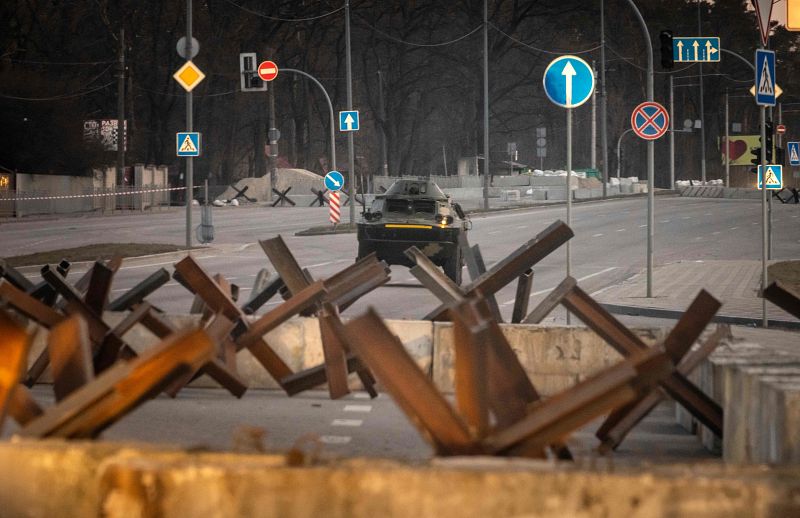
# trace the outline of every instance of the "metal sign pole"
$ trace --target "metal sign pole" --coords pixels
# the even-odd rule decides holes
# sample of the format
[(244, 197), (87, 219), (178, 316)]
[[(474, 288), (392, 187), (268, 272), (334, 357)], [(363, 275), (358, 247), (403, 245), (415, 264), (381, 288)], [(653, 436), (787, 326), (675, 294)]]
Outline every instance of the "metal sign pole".
[(726, 177), (725, 182), (726, 188), (730, 187), (730, 147), (729, 140), (730, 136), (729, 133), (730, 129), (729, 114), (729, 94), (726, 88), (725, 99), (725, 172)]
[(675, 137), (674, 122), (675, 118), (674, 105), (674, 78), (671, 72), (669, 76), (670, 92), (670, 105), (669, 109), (670, 119), (670, 143), (669, 141), (670, 149), (670, 189), (675, 190)]
[[(186, 159), (186, 248), (192, 247), (192, 238), (191, 234), (192, 220), (193, 180), (193, 157), (189, 156)], [(192, 0), (187, 0), (186, 40), (186, 59), (191, 59), (192, 31)], [(186, 132), (193, 132), (193, 95), (191, 89), (186, 96)]]
[[(767, 277), (767, 256), (768, 244), (767, 213), (767, 191), (765, 183), (762, 178), (761, 192), (762, 224), (762, 290), (766, 288), (768, 280)], [(765, 144), (766, 138), (766, 108), (762, 104), (759, 108), (760, 118), (761, 156), (762, 176), (766, 166), (766, 148)], [(768, 324), (766, 298), (762, 298), (762, 327), (767, 328)]]
[[(566, 139), (567, 150), (566, 151), (566, 196), (567, 208), (566, 223), (570, 228), (572, 224), (571, 216), (572, 202), (571, 186), (572, 156), (572, 108), (567, 108), (566, 131), (567, 134)], [(566, 277), (571, 276), (571, 258), (570, 241), (566, 242)], [(570, 324), (570, 314), (567, 310), (566, 319), (567, 326)]]
[[(349, 166), (348, 179), (350, 186), (350, 192), (352, 196), (350, 200), (349, 220), (350, 226), (355, 225), (356, 220), (355, 211), (357, 188), (355, 180), (355, 172), (354, 137), (353, 131), (349, 131), (347, 136), (348, 140)], [(347, 105), (348, 112), (353, 110), (352, 77), (351, 45), (350, 24), (350, 0), (345, 0), (346, 45)], [(336, 164), (333, 164), (334, 169)]]

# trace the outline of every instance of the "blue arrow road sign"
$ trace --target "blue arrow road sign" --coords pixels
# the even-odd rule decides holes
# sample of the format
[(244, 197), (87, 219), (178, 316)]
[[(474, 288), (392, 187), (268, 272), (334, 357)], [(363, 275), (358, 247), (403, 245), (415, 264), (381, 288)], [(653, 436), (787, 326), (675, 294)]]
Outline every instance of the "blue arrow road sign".
[(339, 130), (343, 132), (352, 131), (359, 131), (359, 112), (354, 110), (355, 111), (343, 111), (339, 112)]
[(720, 62), (720, 37), (675, 37), (673, 40), (673, 58), (675, 62)]
[(800, 142), (788, 142), (788, 150), (789, 162), (791, 166), (800, 166)]
[(342, 174), (338, 171), (333, 170), (327, 173), (324, 179), (324, 183), (326, 188), (331, 191), (338, 191), (342, 189), (344, 185), (344, 178)]
[(201, 143), (201, 134), (198, 132), (178, 132), (176, 135), (176, 148), (177, 156), (182, 157), (195, 157), (200, 156)]
[[(765, 166), (758, 166), (758, 189), (762, 189), (762, 177), (766, 184), (766, 188), (769, 190), (779, 190), (783, 188), (782, 175), (782, 165), (767, 165)], [(766, 169), (766, 174), (763, 173), (764, 169)]]
[(584, 60), (575, 56), (568, 55), (559, 57), (551, 62), (545, 70), (543, 81), (546, 94), (553, 103), (564, 108), (574, 108), (586, 102), (592, 94), (595, 86), (595, 79), (593, 70)]
[(756, 94), (756, 101), (758, 105), (769, 106), (775, 106), (776, 102), (775, 56), (775, 51), (759, 49), (756, 52), (755, 66), (756, 74), (755, 84)]

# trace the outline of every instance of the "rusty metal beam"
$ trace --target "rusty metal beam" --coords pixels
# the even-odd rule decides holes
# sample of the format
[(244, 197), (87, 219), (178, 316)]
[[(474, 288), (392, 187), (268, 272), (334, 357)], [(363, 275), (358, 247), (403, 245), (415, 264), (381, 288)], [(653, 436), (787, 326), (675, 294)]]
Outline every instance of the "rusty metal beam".
[(0, 281), (0, 298), (4, 300), (9, 306), (25, 316), (32, 319), (44, 327), (51, 328), (61, 322), (65, 317), (53, 309), (32, 297), (13, 285), (11, 282), (4, 279)]
[(532, 269), (528, 269), (519, 277), (517, 287), (513, 309), (511, 323), (521, 323), (528, 313), (528, 307), (533, 283), (534, 273)]
[(298, 293), (309, 284), (300, 266), (292, 254), (282, 237), (279, 234), (277, 237), (266, 240), (260, 240), (259, 244), (269, 259), (278, 274), (283, 280), (289, 290), (293, 295)]
[(120, 362), (100, 375), (95, 380), (76, 391), (58, 404), (47, 409), (43, 415), (27, 424), (20, 432), (21, 436), (34, 437), (92, 438), (140, 404), (159, 392), (173, 380), (189, 371), (195, 370), (212, 358), (214, 350), (213, 343), (205, 332), (197, 330), (179, 334), (164, 341), (130, 362)]
[(120, 296), (109, 303), (108, 308), (109, 311), (122, 311), (127, 310), (138, 304), (142, 303), (144, 299), (169, 281), (170, 275), (166, 269), (162, 268), (153, 273)]
[(475, 314), (469, 304), (465, 304), (460, 307), (450, 309), (450, 318), (453, 323), (453, 342), (455, 354), (455, 392), (457, 409), (469, 427), (472, 436), (476, 439), (482, 439), (487, 435), (489, 427), (489, 377), (486, 367), (489, 362), (489, 348), (487, 344), (491, 339), (488, 324)]
[(533, 311), (531, 311), (523, 321), (523, 323), (530, 324), (539, 324), (561, 303), (563, 299), (573, 288), (577, 286), (577, 281), (572, 277), (566, 277), (562, 282), (547, 295)]
[(61, 401), (73, 392), (94, 379), (91, 348), (86, 323), (80, 315), (73, 315), (52, 328), (48, 337), (48, 355), (53, 378), (53, 388), (56, 401)]
[(764, 290), (762, 296), (774, 304), (780, 307), (797, 318), (800, 318), (800, 294), (796, 293), (779, 281), (775, 281)]
[(413, 360), (398, 339), (373, 310), (369, 310), (365, 315), (351, 320), (345, 327), (349, 343), (356, 354), (371, 370), (414, 424), (420, 428), (424, 436), (429, 437), (436, 450), (443, 454), (456, 454), (474, 452), (476, 448), (465, 423), (438, 391), (432, 382)]
[(4, 310), (0, 309), (0, 334), (3, 338), (0, 342), (0, 432), (14, 394), (19, 385), (26, 366), (30, 339), (22, 325), (18, 323)]
[[(641, 340), (603, 308), (579, 287), (575, 287), (563, 298), (563, 304), (588, 326), (603, 338), (622, 355), (626, 357), (649, 348)], [(672, 375), (662, 381), (661, 385), (671, 397), (681, 404), (701, 422), (718, 435), (722, 435), (723, 416), (721, 407), (714, 401), (700, 390), (681, 374), (673, 371)]]
[(26, 277), (13, 267), (9, 265), (5, 259), (0, 259), (0, 277), (4, 278), (16, 288), (24, 292), (26, 292), (34, 288), (34, 284), (29, 280)]
[[(643, 397), (629, 404), (614, 410), (607, 418), (595, 434), (601, 443), (598, 449), (603, 453), (617, 448), (631, 430), (667, 397), (664, 391), (656, 388)], [(724, 338), (730, 336), (730, 328), (726, 326), (718, 326), (715, 332), (696, 349), (688, 353), (678, 365), (677, 371), (687, 377), (704, 359), (708, 357)]]
[[(528, 270), (574, 236), (573, 232), (563, 221), (557, 221), (548, 227), (508, 256), (494, 265), (464, 289), (469, 296), (479, 291), (488, 298)], [(445, 306), (441, 306), (424, 317), (426, 319), (440, 320), (444, 315)], [(493, 312), (497, 318), (497, 313)]]
[(103, 311), (107, 303), (114, 275), (114, 271), (101, 262), (96, 262), (92, 270), (91, 277), (84, 300), (88, 307), (92, 309), (98, 316), (102, 316)]
[(723, 304), (705, 290), (701, 290), (668, 335), (663, 344), (664, 349), (676, 366), (700, 336), (705, 328), (711, 321)]
[(347, 346), (342, 342), (343, 330), (343, 325), (334, 306), (327, 303), (318, 317), (324, 360), (325, 372), (331, 399), (337, 399), (349, 394), (347, 362), (346, 357)]

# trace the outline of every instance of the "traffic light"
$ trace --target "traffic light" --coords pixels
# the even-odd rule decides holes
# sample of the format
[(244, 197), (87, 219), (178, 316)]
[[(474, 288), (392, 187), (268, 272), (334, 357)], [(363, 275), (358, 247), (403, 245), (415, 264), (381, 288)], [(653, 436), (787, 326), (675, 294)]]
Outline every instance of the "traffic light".
[(660, 32), (661, 52), (661, 64), (664, 69), (672, 70), (674, 66), (673, 43), (673, 33), (669, 30), (664, 30)]
[(751, 159), (751, 163), (757, 167), (750, 169), (751, 174), (757, 174), (757, 169), (761, 162), (761, 147), (756, 148), (751, 148), (750, 152), (753, 156)]
[(266, 82), (262, 81), (258, 75), (257, 70), (257, 66), (256, 53), (240, 53), (240, 69), (241, 91), (245, 92), (260, 91), (266, 91), (267, 87)]
[(774, 126), (772, 121), (768, 121), (765, 123), (766, 139), (764, 144), (766, 153), (766, 164), (772, 164), (773, 156), (773, 150), (774, 146), (773, 142), (774, 132)]

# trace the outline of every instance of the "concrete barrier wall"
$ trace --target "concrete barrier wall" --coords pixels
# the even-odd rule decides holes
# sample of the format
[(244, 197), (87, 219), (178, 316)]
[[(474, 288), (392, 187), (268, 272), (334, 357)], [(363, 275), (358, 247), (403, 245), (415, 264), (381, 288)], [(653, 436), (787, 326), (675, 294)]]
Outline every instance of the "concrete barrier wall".
[(414, 465), (380, 459), (314, 460), (292, 465), (284, 454), (243, 454), (159, 449), (129, 444), (46, 441), (0, 442), (0, 518), (32, 517), (85, 518), (178, 518), (191, 517), (238, 518), (273, 517), (334, 518), (415, 517), (422, 518), (505, 517), (579, 517), (604, 516), (642, 518), (690, 516), (694, 518), (733, 516), (760, 518), (800, 516), (800, 469), (731, 468), (706, 464), (616, 469), (602, 462), (575, 466), (520, 459), (463, 458), (441, 459)]

